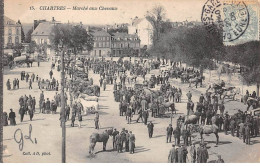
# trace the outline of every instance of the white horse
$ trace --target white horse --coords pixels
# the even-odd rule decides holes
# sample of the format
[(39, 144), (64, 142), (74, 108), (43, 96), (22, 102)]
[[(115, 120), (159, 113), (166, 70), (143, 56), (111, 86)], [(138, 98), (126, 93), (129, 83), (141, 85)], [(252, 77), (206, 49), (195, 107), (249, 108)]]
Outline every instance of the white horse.
[(87, 115), (87, 111), (90, 109), (91, 109), (95, 112), (99, 110), (99, 103), (96, 101), (88, 101), (83, 99), (82, 101), (81, 99), (81, 102), (84, 108), (84, 114)]

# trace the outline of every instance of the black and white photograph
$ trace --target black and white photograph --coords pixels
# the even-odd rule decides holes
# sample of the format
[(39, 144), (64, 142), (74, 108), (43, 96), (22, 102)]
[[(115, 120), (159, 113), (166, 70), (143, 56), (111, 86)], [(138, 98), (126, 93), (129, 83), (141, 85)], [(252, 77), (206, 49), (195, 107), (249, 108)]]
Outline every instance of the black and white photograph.
[(56, 0), (0, 0), (0, 53), (1, 57), (0, 114), (0, 162), (7, 163), (260, 163), (260, 98), (259, 94), (260, 78), (260, 9), (260, 0)]

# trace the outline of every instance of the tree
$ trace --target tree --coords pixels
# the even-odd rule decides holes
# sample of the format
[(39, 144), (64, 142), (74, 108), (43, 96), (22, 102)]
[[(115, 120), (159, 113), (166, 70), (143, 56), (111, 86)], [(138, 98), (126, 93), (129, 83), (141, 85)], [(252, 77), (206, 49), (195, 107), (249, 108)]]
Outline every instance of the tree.
[(25, 37), (25, 41), (26, 43), (30, 43), (31, 41), (31, 35), (33, 32), (33, 28), (31, 28), (27, 33)]
[(37, 47), (37, 45), (35, 41), (31, 41), (29, 44), (29, 46), (27, 50), (27, 53), (31, 54), (35, 52)]
[[(241, 73), (241, 75), (246, 82), (246, 83), (251, 84), (256, 84), (256, 90), (258, 98), (259, 96), (260, 75), (260, 68), (259, 64), (260, 60), (260, 42), (258, 41), (250, 41), (252, 42), (245, 43), (237, 46), (237, 49), (240, 50), (238, 54), (241, 56), (238, 58), (239, 64), (242, 66), (244, 66), (248, 69)], [(237, 55), (233, 55), (236, 57), (237, 57)]]
[(25, 42), (25, 36), (22, 24), (21, 24), (20, 20), (18, 20), (18, 24), (22, 25), (21, 26), (21, 41), (22, 43)]
[(78, 52), (83, 50), (83, 47), (89, 51), (91, 51), (93, 48), (93, 44), (94, 44), (92, 36), (89, 35), (85, 29), (80, 26), (72, 26), (70, 32), (71, 30), (71, 40), (69, 46), (69, 47), (73, 48), (75, 56), (77, 53)]
[(153, 45), (156, 45), (160, 38), (161, 33), (162, 29), (162, 25), (165, 19), (166, 13), (164, 7), (160, 5), (157, 5), (153, 7), (152, 10), (148, 11), (147, 10), (146, 18), (152, 25), (154, 30), (153, 35)]

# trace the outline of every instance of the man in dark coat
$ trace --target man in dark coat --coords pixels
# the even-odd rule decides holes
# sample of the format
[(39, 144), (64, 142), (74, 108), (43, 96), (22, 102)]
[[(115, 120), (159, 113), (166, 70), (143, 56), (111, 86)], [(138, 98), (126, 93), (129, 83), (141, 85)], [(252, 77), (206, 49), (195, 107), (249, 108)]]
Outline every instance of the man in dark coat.
[(115, 138), (116, 144), (116, 148), (118, 153), (122, 152), (122, 147), (121, 143), (122, 143), (120, 134), (118, 133)]
[(20, 122), (22, 122), (24, 117), (25, 111), (24, 106), (21, 106), (19, 110), (20, 118)]
[(204, 144), (200, 144), (202, 145), (198, 148), (197, 153), (197, 163), (207, 163), (207, 159), (209, 158), (207, 149), (205, 145)]
[(13, 112), (13, 109), (10, 109), (9, 117), (10, 123), (10, 125), (14, 125), (12, 126), (16, 125), (15, 117), (16, 118), (15, 112)]
[(190, 150), (191, 162), (194, 163), (196, 162), (196, 154), (197, 154), (195, 145), (194, 142), (191, 146)]
[(177, 126), (175, 130), (173, 132), (175, 140), (175, 145), (179, 145), (180, 143), (180, 138), (181, 132), (179, 127)]
[(179, 147), (177, 151), (178, 155), (178, 163), (183, 163), (183, 153), (184, 155), (183, 150), (183, 146), (182, 148), (179, 144)]
[(66, 120), (69, 120), (70, 111), (70, 107), (68, 105), (65, 107), (66, 113)]
[[(248, 125), (250, 124), (246, 125), (245, 130), (246, 144), (250, 144), (250, 125)], [(10, 118), (10, 115), (9, 116)]]
[(32, 89), (32, 80), (30, 78), (29, 83), (29, 89)]
[(129, 143), (130, 133), (129, 135), (128, 130), (125, 130), (126, 138), (125, 147), (125, 151), (128, 152), (129, 152)]
[(171, 142), (171, 138), (173, 133), (173, 129), (171, 124), (170, 123), (166, 130), (167, 132), (167, 142), (166, 140), (167, 144), (169, 139), (169, 142)]
[(119, 130), (118, 132), (115, 128), (112, 134), (113, 138), (113, 149), (116, 150), (117, 148), (117, 147), (116, 144), (117, 146), (116, 141), (116, 137), (119, 133)]
[(129, 133), (129, 144), (130, 154), (133, 154), (134, 153), (135, 145), (135, 141), (136, 139), (134, 133), (133, 135), (131, 130)]
[(234, 133), (236, 125), (235, 123), (236, 123), (234, 119), (233, 118), (230, 122), (230, 128), (231, 134), (234, 138)]
[(46, 110), (48, 114), (51, 108), (51, 104), (49, 100), (49, 98), (47, 98), (46, 105)]
[(182, 144), (183, 157), (183, 163), (187, 163), (186, 162), (188, 151), (186, 147), (187, 146), (183, 146)]
[(151, 120), (150, 123), (147, 125), (149, 138), (152, 138), (154, 125)]

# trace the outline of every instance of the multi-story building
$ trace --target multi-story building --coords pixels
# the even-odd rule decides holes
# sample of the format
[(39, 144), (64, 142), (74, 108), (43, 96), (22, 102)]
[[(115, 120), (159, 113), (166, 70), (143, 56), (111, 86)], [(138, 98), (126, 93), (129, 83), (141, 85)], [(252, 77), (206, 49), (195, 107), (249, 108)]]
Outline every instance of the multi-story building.
[(58, 23), (53, 17), (52, 21), (44, 21), (46, 20), (40, 21), (40, 22), (34, 30), (31, 35), (31, 40), (36, 42), (36, 44), (42, 46), (43, 49), (45, 49), (44, 52), (48, 55), (50, 55), (51, 51), (51, 50), (49, 47), (45, 47), (43, 46), (47, 46), (51, 44), (50, 41), (51, 33), (52, 29), (55, 24), (59, 24)]
[(12, 48), (13, 46), (21, 44), (21, 31), (22, 25), (9, 18), (5, 16), (4, 17), (4, 48)]
[(115, 56), (120, 56), (130, 51), (131, 49), (136, 51), (138, 56), (140, 49), (140, 42), (141, 42), (137, 34), (118, 33), (117, 33), (113, 33), (111, 39), (111, 45), (112, 55)]
[(94, 45), (93, 49), (90, 54), (94, 56), (110, 56), (111, 52), (111, 35), (105, 31), (94, 31), (89, 34), (93, 37), (94, 43)]
[(141, 18), (135, 17), (135, 18), (131, 20), (131, 24), (128, 27), (128, 33), (131, 34), (136, 34), (139, 38), (141, 41), (141, 47), (145, 46), (149, 47), (153, 44), (152, 43), (153, 27), (151, 23), (145, 18)]

